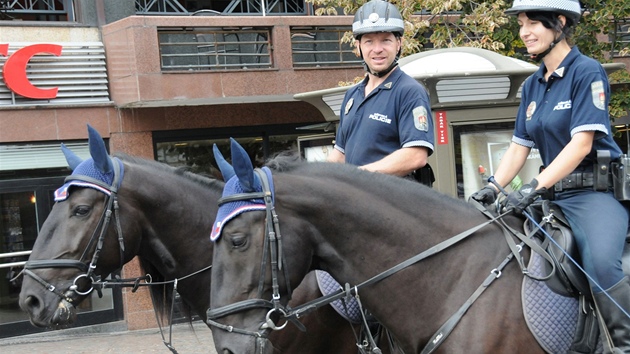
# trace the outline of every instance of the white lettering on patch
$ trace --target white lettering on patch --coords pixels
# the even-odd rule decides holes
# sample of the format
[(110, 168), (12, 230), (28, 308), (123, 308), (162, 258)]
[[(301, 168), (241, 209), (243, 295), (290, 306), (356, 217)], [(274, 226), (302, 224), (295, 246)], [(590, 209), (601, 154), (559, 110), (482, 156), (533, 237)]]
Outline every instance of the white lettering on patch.
[(570, 100), (566, 100), (568, 101), (562, 101), (557, 103), (553, 110), (555, 111), (558, 110), (562, 110), (571, 109), (572, 105), (572, 101)]
[(385, 115), (378, 113), (372, 113), (374, 114), (370, 114), (369, 117), (370, 119), (382, 122), (389, 124), (391, 124), (392, 120), (390, 119)]

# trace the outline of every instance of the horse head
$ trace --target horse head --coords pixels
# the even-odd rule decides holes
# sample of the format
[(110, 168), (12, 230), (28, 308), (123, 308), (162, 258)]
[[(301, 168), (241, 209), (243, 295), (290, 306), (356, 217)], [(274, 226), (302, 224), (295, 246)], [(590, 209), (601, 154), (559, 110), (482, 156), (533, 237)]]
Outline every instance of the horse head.
[(55, 204), (40, 231), (30, 256), (24, 267), (24, 280), (19, 302), (22, 309), (29, 313), (32, 324), (41, 327), (62, 327), (72, 323), (76, 316), (76, 305), (92, 292), (92, 281), (106, 276), (121, 266), (125, 260), (122, 235), (116, 235), (115, 227), (108, 227), (108, 223), (120, 223), (114, 209), (117, 205), (116, 197), (123, 175), (123, 162), (108, 156), (103, 140), (96, 130), (88, 125), (90, 158), (83, 160), (62, 144), (62, 150), (73, 173), (65, 179), (65, 184), (55, 192)]
[[(270, 170), (265, 167), (255, 171), (247, 154), (233, 138), (231, 142), (232, 160), (233, 167), (226, 161), (215, 146), (214, 150), (215, 158), (226, 182), (211, 237), (215, 244), (213, 258), (211, 301), (211, 309), (208, 313), (209, 322), (212, 326), (215, 345), (220, 354), (252, 352), (255, 347), (257, 352), (271, 353), (272, 349), (266, 338), (271, 330), (281, 330), (286, 324), (280, 317), (288, 300), (287, 296), (279, 297), (280, 291), (284, 294), (290, 291), (290, 283), (288, 279), (280, 242), (280, 232), (264, 222), (274, 217), (273, 204), (273, 183)], [(237, 328), (229, 332), (228, 327)]]

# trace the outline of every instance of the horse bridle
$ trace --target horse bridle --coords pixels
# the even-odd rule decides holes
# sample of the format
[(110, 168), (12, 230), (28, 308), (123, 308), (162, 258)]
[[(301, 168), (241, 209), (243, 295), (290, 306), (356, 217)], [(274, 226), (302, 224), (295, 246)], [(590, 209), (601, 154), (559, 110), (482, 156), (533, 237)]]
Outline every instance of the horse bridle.
[[(266, 216), (263, 254), (261, 264), (261, 272), (258, 289), (258, 295), (256, 299), (248, 299), (207, 311), (207, 324), (230, 332), (253, 336), (261, 343), (260, 339), (266, 338), (270, 330), (282, 330), (288, 323), (287, 321), (278, 327), (271, 317), (276, 311), (285, 318), (289, 310), (280, 302), (279, 283), (279, 271), (284, 271), (283, 275), (289, 298), (292, 292), (284, 255), (282, 251), (282, 238), (280, 233), (278, 217), (273, 204), (273, 192), (270, 187), (271, 173), (267, 167), (253, 170), (260, 179), (263, 188), (262, 192), (239, 193), (220, 198), (218, 202), (219, 206), (229, 202), (259, 199), (263, 199), (265, 204)], [(263, 308), (268, 309), (265, 320), (261, 325), (258, 331), (254, 331), (238, 328), (215, 321), (231, 314), (257, 308)], [(272, 300), (262, 299), (268, 258), (271, 266), (272, 290)], [(299, 328), (304, 328), (300, 322), (294, 321)]]
[[(30, 260), (25, 263), (23, 272), (35, 280), (47, 289), (72, 305), (79, 297), (89, 295), (94, 289), (93, 284), (98, 280), (94, 273), (104, 241), (105, 236), (113, 215), (116, 220), (116, 231), (118, 235), (120, 258), (120, 268), (122, 268), (124, 260), (124, 242), (120, 223), (119, 208), (117, 197), (118, 189), (121, 183), (122, 169), (122, 162), (117, 159), (112, 159), (112, 163), (114, 168), (114, 176), (112, 184), (109, 185), (97, 179), (83, 175), (71, 175), (65, 178), (64, 183), (70, 181), (77, 180), (94, 184), (110, 192), (106, 200), (106, 207), (91, 237), (89, 242), (79, 260), (65, 259), (41, 260)], [(67, 290), (63, 291), (57, 288), (52, 284), (33, 272), (32, 269), (43, 269), (45, 268), (74, 268), (79, 269), (82, 273), (77, 276)], [(90, 288), (84, 291), (80, 290), (77, 283), (82, 277), (90, 281)], [(96, 248), (88, 265), (87, 262), (88, 253), (92, 248)]]

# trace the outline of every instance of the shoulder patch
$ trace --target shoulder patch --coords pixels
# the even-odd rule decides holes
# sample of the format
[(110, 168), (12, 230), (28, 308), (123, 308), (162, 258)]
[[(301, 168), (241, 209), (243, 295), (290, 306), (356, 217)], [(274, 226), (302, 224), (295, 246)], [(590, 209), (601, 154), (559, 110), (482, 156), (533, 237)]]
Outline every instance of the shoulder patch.
[(603, 84), (602, 80), (591, 83), (591, 90), (593, 103), (595, 107), (601, 110), (605, 110), (605, 106), (606, 98), (604, 89)]
[(428, 113), (427, 109), (423, 106), (419, 106), (413, 109), (414, 124), (415, 128), (419, 130), (420, 131), (428, 132), (428, 126), (429, 128), (428, 119)]

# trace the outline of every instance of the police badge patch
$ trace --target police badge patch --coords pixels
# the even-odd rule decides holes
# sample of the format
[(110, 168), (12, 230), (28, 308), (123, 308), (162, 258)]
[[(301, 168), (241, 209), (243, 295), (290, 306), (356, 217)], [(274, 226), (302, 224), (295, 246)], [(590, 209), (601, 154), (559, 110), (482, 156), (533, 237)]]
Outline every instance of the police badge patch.
[(601, 81), (602, 80), (591, 83), (591, 90), (593, 103), (595, 107), (601, 110), (605, 110), (605, 102), (606, 98), (604, 90), (603, 82)]
[(414, 107), (413, 112), (414, 122), (415, 128), (419, 130), (420, 131), (428, 132), (428, 125), (429, 127), (428, 120), (428, 112), (426, 108), (422, 106), (419, 106), (415, 108)]
[(353, 104), (354, 99), (352, 98), (350, 98), (346, 105), (344, 110), (344, 114), (346, 114), (347, 115), (351, 108)]
[(530, 120), (532, 117), (536, 109), (536, 103), (537, 102), (533, 101), (528, 105), (526, 112), (526, 120)]

